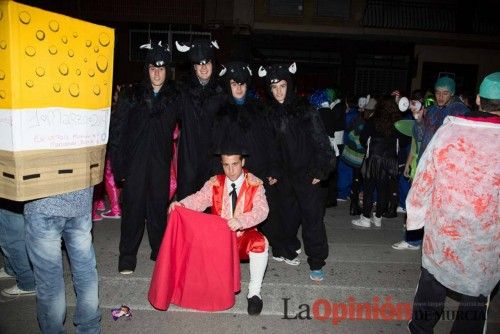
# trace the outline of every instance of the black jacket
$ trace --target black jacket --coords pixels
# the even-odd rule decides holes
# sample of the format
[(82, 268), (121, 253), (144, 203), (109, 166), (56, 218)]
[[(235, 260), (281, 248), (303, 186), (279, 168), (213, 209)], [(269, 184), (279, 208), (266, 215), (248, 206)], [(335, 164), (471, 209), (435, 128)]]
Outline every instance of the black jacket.
[(334, 106), (333, 109), (327, 108), (319, 108), (318, 110), (325, 127), (326, 132), (329, 137), (334, 137), (334, 132), (345, 130), (345, 111), (346, 107), (343, 102), (340, 102)]
[(155, 97), (150, 83), (143, 82), (124, 90), (120, 95), (111, 119), (110, 138), (108, 147), (115, 179), (120, 180), (129, 177), (140, 177), (145, 174), (154, 175), (155, 179), (159, 182), (158, 186), (162, 186), (168, 181), (169, 177), (172, 154), (173, 132), (175, 125), (178, 93), (170, 83), (165, 83)]
[[(278, 178), (280, 173), (278, 167), (278, 160), (273, 133), (271, 129), (269, 121), (262, 105), (259, 101), (248, 97), (243, 105), (236, 105), (232, 97), (227, 97), (227, 101), (224, 106), (217, 114), (215, 119), (213, 135), (214, 150), (224, 146), (229, 141), (235, 142), (241, 148), (246, 151), (245, 168), (264, 181), (268, 177)], [(220, 161), (216, 161), (216, 171), (220, 172)]]
[(178, 186), (177, 193), (179, 200), (199, 190), (203, 185), (213, 174), (213, 162), (215, 158), (213, 150), (212, 135), (213, 122), (216, 114), (224, 103), (224, 95), (222, 89), (213, 77), (206, 86), (201, 85), (193, 72), (190, 80), (186, 83), (178, 85), (181, 94), (178, 117), (180, 121), (181, 130), (180, 134), (178, 150)]
[(401, 150), (400, 148), (405, 146), (408, 142), (409, 138), (398, 132), (393, 125), (392, 129), (389, 135), (385, 135), (377, 130), (373, 116), (366, 123), (360, 135), (360, 143), (367, 149), (364, 164), (362, 171), (363, 177), (368, 178), (375, 178), (380, 179), (395, 178), (398, 174), (398, 154)]
[(330, 172), (334, 168), (336, 160), (335, 155), (330, 145), (328, 137), (323, 123), (318, 112), (301, 100), (293, 95), (290, 95), (282, 105), (274, 100), (270, 103), (270, 117), (272, 126), (277, 142), (281, 163), (286, 173), (298, 177), (302, 177), (322, 179), (326, 179)]

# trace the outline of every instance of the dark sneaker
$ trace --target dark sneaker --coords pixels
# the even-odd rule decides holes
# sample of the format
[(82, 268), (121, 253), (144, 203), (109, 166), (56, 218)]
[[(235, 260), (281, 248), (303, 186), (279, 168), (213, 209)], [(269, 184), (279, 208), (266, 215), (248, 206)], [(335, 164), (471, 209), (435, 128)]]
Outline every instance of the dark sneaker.
[(255, 295), (250, 298), (248, 298), (247, 297), (248, 305), (247, 311), (249, 315), (258, 315), (261, 313), (263, 306), (263, 302), (261, 298), (256, 295)]

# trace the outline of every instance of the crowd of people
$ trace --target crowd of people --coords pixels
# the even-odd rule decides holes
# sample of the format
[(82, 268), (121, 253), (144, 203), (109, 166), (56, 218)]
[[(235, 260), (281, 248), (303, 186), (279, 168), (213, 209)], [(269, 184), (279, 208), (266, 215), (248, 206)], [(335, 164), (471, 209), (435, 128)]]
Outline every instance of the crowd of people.
[[(414, 91), (407, 99), (399, 91), (356, 99), (333, 88), (317, 90), (307, 99), (297, 95), (293, 80), (298, 67), (294, 62), (259, 66), (255, 76), (250, 64), (237, 60), (222, 64), (216, 62), (217, 42), (195, 40), (189, 43), (175, 42), (178, 52), (187, 53), (191, 68), (188, 78), (174, 82), (170, 78), (171, 52), (159, 41), (145, 45), (147, 52), (142, 82), (118, 88), (114, 98), (103, 185), (24, 203), (2, 200), (0, 209), (1, 247), (5, 260), (0, 277), (16, 277), (16, 285), (2, 291), (3, 296), (36, 295), (38, 320), (43, 333), (59, 332), (63, 327), (65, 308), (61, 245), (63, 239), (70, 259), (77, 301), (74, 323), (81, 331), (98, 333), (100, 329), (96, 264), (91, 238), (92, 220), (121, 219), (118, 270), (123, 275), (134, 274), (139, 248), (146, 226), (151, 250), (150, 259), (156, 262), (149, 293), (151, 305), (165, 310), (170, 302), (202, 310), (228, 308), (228, 299), (214, 304), (225, 285), (233, 295), (235, 271), (223, 270), (228, 282), (204, 293), (204, 299), (194, 302), (181, 299), (174, 289), (186, 289), (185, 296), (190, 296), (197, 289), (189, 284), (178, 286), (168, 280), (174, 272), (177, 254), (196, 254), (198, 261), (185, 264), (200, 271), (200, 261), (218, 251), (230, 257), (233, 245), (240, 259), (249, 261), (250, 281), (247, 297), (249, 315), (259, 315), (263, 307), (261, 288), (270, 252), (273, 260), (292, 266), (300, 265), (299, 253), (306, 252), (310, 280), (320, 283), (325, 277), (324, 268), (329, 252), (324, 220), (325, 209), (348, 199), (354, 228), (380, 228), (384, 220), (408, 212), (404, 240), (391, 246), (398, 250), (419, 250), (423, 246), (422, 272), (413, 310), (428, 310), (427, 302), (442, 311), (446, 289), (451, 289), (463, 295), (461, 307), (486, 313), (487, 298), (500, 277), (498, 265), (500, 230), (498, 224), (500, 175), (498, 171), (500, 95), (500, 73), (491, 74), (482, 83), (474, 112), (455, 93), (455, 81), (448, 76), (438, 77), (433, 92)], [(187, 244), (185, 234), (172, 232), (177, 223), (171, 221), (177, 214), (200, 225), (205, 218), (203, 212), (222, 218), (229, 231), (211, 251), (200, 251)], [(438, 318), (410, 322), (412, 333), (430, 333)], [(467, 322), (468, 333), (478, 332), (485, 321)], [(199, 238), (212, 238), (208, 229), (193, 227)], [(255, 82), (266, 88), (267, 96), (255, 94)], [(201, 279), (191, 272), (181, 275), (184, 281)], [(105, 206), (104, 191), (110, 204)], [(187, 214), (186, 209), (200, 212)], [(297, 236), (301, 225), (302, 237)]]

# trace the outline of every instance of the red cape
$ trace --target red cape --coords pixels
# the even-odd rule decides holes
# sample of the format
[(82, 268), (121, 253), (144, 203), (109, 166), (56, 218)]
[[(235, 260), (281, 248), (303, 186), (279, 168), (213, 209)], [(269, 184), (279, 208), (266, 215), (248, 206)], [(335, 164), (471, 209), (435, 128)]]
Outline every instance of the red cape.
[(240, 291), (240, 265), (235, 232), (230, 231), (225, 220), (215, 215), (201, 213), (178, 206), (169, 216), (167, 227), (155, 265), (148, 296), (150, 302), (155, 308), (166, 311), (171, 303), (181, 307), (204, 311), (219, 311), (231, 308), (235, 302), (235, 292)]

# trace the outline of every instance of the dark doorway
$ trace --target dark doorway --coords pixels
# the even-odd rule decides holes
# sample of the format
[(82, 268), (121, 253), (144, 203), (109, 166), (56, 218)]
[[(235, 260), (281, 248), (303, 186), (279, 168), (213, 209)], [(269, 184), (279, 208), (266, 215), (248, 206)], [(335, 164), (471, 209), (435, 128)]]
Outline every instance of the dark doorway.
[(449, 73), (455, 79), (456, 85), (456, 93), (461, 94), (459, 93), (465, 92), (474, 94), (476, 92), (477, 84), (478, 65), (472, 64), (455, 64), (431, 62), (424, 62), (423, 64), (421, 88), (425, 90), (429, 89), (434, 92), (434, 85), (440, 73)]

